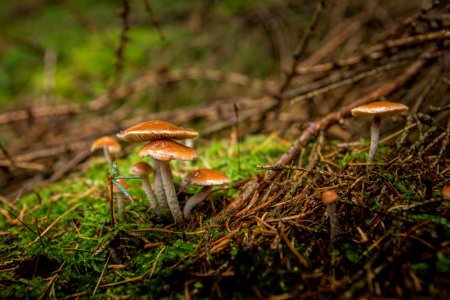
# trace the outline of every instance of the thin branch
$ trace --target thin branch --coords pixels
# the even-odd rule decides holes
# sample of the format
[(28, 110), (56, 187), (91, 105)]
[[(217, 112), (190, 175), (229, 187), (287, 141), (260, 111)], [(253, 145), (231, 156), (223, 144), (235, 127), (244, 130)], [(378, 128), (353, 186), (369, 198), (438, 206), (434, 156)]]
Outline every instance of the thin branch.
[(315, 12), (313, 16), (310, 24), (303, 34), (301, 39), (295, 51), (293, 56), (293, 60), (289, 70), (288, 71), (284, 80), (279, 89), (278, 94), (282, 94), (289, 86), (291, 84), (292, 80), (295, 76), (297, 67), (299, 64), (303, 53), (307, 47), (309, 43), (311, 37), (317, 25), (324, 8), (325, 4), (325, 0), (320, 0), (316, 6)]
[(152, 8), (148, 0), (142, 0), (144, 4), (146, 10), (149, 16), (150, 21), (151, 23), (156, 29), (159, 35), (161, 40), (164, 41), (165, 39), (165, 37), (161, 29), (158, 19), (156, 18)]
[[(374, 101), (382, 97), (387, 96), (404, 85), (416, 75), (421, 70), (432, 55), (433, 52), (436, 51), (436, 47), (432, 47), (421, 55), (419, 59), (410, 65), (402, 74), (370, 93), (354, 101), (337, 112), (332, 112), (316, 122), (310, 123), (308, 127), (304, 130), (300, 136), (282, 156), (277, 161), (274, 165), (288, 165), (298, 156), (301, 150), (308, 144), (309, 140), (321, 130), (326, 129), (340, 120), (351, 115), (351, 109), (357, 106)], [(247, 202), (248, 198), (256, 192), (260, 191), (264, 187), (266, 183), (272, 181), (278, 173), (277, 171), (267, 170), (263, 180), (251, 185), (246, 189), (230, 204), (226, 207), (213, 219), (213, 223), (218, 223), (230, 216), (238, 209)]]

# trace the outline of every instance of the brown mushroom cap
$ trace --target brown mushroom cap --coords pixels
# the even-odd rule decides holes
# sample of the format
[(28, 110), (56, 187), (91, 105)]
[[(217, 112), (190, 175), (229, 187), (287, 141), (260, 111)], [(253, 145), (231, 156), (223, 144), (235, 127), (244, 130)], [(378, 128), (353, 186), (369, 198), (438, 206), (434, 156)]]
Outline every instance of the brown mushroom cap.
[(449, 200), (450, 200), (450, 185), (446, 185), (446, 187), (445, 185), (442, 191), (442, 195), (444, 199)]
[(154, 172), (153, 168), (148, 164), (145, 162), (138, 162), (131, 167), (129, 171), (131, 174), (141, 176), (145, 176), (149, 174)]
[(139, 157), (143, 157), (150, 156), (159, 160), (165, 161), (174, 160), (193, 160), (197, 158), (197, 154), (196, 150), (178, 143), (174, 141), (165, 139), (159, 139), (148, 143), (142, 148), (138, 154)]
[(191, 184), (203, 186), (219, 185), (224, 184), (230, 182), (230, 179), (222, 173), (214, 170), (208, 169), (200, 169), (194, 171), (190, 173), (186, 176), (185, 181)]
[(338, 199), (338, 195), (335, 191), (331, 190), (327, 190), (322, 193), (322, 201), (326, 204), (330, 204), (334, 202)]
[(104, 145), (105, 146), (106, 146), (110, 154), (111, 153), (117, 153), (121, 151), (121, 147), (119, 143), (113, 138), (109, 136), (105, 136), (98, 138), (91, 146), (91, 152), (92, 152), (98, 149), (102, 149)]
[(179, 127), (164, 121), (153, 120), (140, 123), (118, 133), (117, 137), (123, 140), (131, 143), (146, 142), (155, 140), (160, 139), (189, 139), (198, 137), (198, 132), (192, 129)]
[(375, 116), (373, 115), (382, 116), (391, 116), (399, 114), (404, 111), (408, 110), (408, 107), (401, 103), (392, 102), (386, 101), (377, 101), (371, 103), (354, 108), (351, 111), (352, 115), (356, 117), (367, 116)]

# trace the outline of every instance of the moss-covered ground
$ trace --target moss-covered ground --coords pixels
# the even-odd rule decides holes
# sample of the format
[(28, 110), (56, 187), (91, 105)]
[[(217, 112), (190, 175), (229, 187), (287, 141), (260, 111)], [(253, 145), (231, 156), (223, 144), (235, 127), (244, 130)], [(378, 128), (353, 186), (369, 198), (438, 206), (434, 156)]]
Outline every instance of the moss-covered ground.
[[(193, 162), (172, 162), (175, 181), (179, 183), (189, 171), (204, 167), (219, 170), (230, 176), (232, 183), (215, 191), (210, 198), (195, 209), (193, 218), (183, 231), (167, 220), (152, 213), (138, 180), (129, 180), (128, 190), (137, 202), (127, 203), (125, 217), (112, 227), (107, 182), (108, 166), (100, 156), (91, 158), (81, 174), (74, 174), (60, 183), (41, 188), (21, 198), (16, 205), (4, 206), (2, 210), (0, 243), (2, 256), (0, 282), (3, 298), (82, 297), (102, 298), (120, 296), (135, 296), (151, 298), (217, 298), (279, 295), (283, 298), (297, 297), (302, 290), (314, 295), (333, 295), (333, 291), (346, 290), (349, 295), (365, 295), (365, 289), (387, 289), (383, 294), (394, 294), (401, 290), (408, 298), (414, 288), (418, 294), (438, 296), (442, 294), (439, 290), (450, 274), (448, 202), (442, 201), (440, 189), (446, 180), (436, 182), (428, 192), (426, 182), (417, 181), (408, 169), (381, 166), (369, 174), (364, 163), (366, 156), (362, 149), (335, 154), (324, 151), (323, 156), (334, 155), (333, 173), (329, 173), (329, 160), (324, 160), (315, 171), (318, 176), (301, 176), (302, 172), (294, 169), (287, 170), (284, 179), (277, 179), (279, 189), (272, 187), (266, 193), (270, 198), (260, 200), (241, 217), (232, 219), (225, 227), (214, 225), (213, 217), (235, 198), (242, 186), (262, 175), (261, 165), (269, 165), (288, 148), (289, 142), (274, 136), (257, 135), (241, 141), (238, 154), (236, 144), (229, 139), (217, 140), (198, 147), (199, 159)], [(336, 245), (330, 245), (328, 218), (325, 207), (320, 201), (320, 192), (327, 188), (335, 188), (340, 196), (338, 208), (341, 231)], [(117, 163), (122, 174), (126, 174), (131, 164), (137, 162), (137, 148), (125, 148), (129, 153), (118, 158)], [(189, 194), (197, 193), (196, 187), (179, 194), (181, 206)], [(385, 147), (380, 156), (390, 156)]]

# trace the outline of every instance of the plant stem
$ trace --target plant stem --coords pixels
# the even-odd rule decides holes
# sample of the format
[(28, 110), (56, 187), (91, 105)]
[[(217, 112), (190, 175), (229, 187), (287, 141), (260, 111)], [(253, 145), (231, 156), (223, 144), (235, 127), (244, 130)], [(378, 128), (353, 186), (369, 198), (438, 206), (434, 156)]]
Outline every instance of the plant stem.
[(189, 220), (191, 217), (191, 213), (194, 207), (200, 203), (204, 200), (205, 200), (211, 191), (211, 187), (203, 187), (201, 191), (198, 193), (190, 197), (186, 203), (183, 209), (183, 215), (185, 220)]

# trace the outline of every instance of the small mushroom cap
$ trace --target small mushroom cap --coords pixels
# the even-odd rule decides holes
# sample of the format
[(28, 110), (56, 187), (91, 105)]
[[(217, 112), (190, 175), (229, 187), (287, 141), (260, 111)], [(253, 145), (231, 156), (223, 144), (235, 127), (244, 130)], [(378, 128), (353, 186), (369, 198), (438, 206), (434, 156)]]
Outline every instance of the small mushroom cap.
[(214, 170), (208, 169), (198, 169), (188, 174), (184, 180), (185, 184), (191, 184), (203, 186), (219, 185), (223, 184), (231, 182), (230, 181), (230, 180), (227, 176), (220, 172)]
[(153, 168), (147, 163), (145, 162), (138, 162), (131, 167), (129, 171), (131, 174), (141, 176), (145, 176), (149, 174), (154, 172)]
[(322, 201), (326, 204), (330, 204), (334, 202), (338, 199), (338, 194), (333, 190), (327, 190), (322, 193)]
[(171, 140), (164, 139), (160, 139), (148, 143), (142, 148), (138, 154), (139, 157), (143, 157), (150, 156), (159, 160), (165, 161), (174, 160), (193, 160), (197, 158), (197, 152), (192, 148), (183, 145)]
[(382, 116), (390, 116), (397, 115), (409, 109), (407, 106), (401, 103), (392, 102), (386, 101), (377, 101), (371, 103), (354, 108), (351, 111), (352, 115), (356, 117), (369, 116), (375, 116), (373, 115)]
[(91, 152), (92, 152), (98, 149), (102, 149), (104, 145), (105, 146), (106, 146), (109, 152), (112, 153), (117, 153), (121, 151), (121, 147), (119, 143), (113, 138), (109, 136), (105, 136), (98, 138), (91, 146)]
[(118, 138), (131, 143), (147, 142), (159, 139), (178, 139), (178, 140), (195, 138), (198, 136), (198, 132), (192, 129), (179, 127), (164, 121), (157, 120), (153, 120), (140, 123), (127, 129), (120, 132), (117, 135)]
[[(129, 187), (128, 186), (128, 185), (125, 179), (121, 178), (116, 180), (125, 188)], [(119, 188), (114, 184), (113, 185), (113, 191), (116, 192), (121, 192)]]
[(450, 200), (450, 185), (446, 185), (446, 187), (445, 185), (442, 191), (442, 195), (444, 199), (449, 200)]

